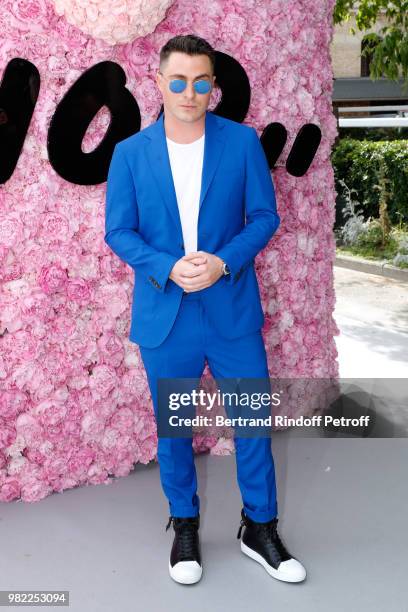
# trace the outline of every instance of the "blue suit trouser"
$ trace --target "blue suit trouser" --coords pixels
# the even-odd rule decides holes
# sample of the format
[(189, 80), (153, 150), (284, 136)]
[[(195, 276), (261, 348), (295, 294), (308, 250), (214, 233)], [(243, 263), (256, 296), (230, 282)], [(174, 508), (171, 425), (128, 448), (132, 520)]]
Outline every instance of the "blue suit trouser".
[[(203, 308), (199, 292), (183, 294), (178, 313), (172, 329), (162, 344), (154, 348), (139, 347), (146, 372), (156, 418), (158, 414), (158, 399), (157, 384), (158, 378), (201, 378), (207, 360), (213, 378), (254, 378), (269, 377), (264, 341), (260, 330), (232, 340), (221, 337), (209, 320)], [(271, 437), (235, 437), (237, 481), (240, 488), (244, 510), (247, 516), (256, 522), (266, 522), (277, 516), (277, 503), (275, 471), (271, 445)], [(197, 478), (191, 437), (175, 438), (158, 437), (157, 454), (162, 488), (169, 502), (169, 508), (171, 516), (184, 517), (198, 516), (201, 502), (197, 492)]]

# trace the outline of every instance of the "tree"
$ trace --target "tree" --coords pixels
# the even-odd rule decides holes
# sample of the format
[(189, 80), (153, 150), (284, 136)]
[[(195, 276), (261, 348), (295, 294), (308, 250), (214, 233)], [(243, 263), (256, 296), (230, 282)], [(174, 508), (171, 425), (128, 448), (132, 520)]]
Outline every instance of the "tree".
[[(379, 33), (372, 32), (364, 35), (363, 40), (365, 47), (362, 52), (363, 57), (370, 54), (370, 78), (374, 79), (384, 77), (396, 81), (402, 76), (404, 80), (403, 87), (408, 89), (408, 0), (361, 0), (357, 2), (353, 0), (336, 0), (334, 12), (334, 23), (338, 24), (348, 21), (352, 15), (355, 16), (357, 28), (361, 31), (370, 29), (375, 23), (380, 15), (384, 17), (387, 23), (381, 28)], [(356, 31), (352, 26), (349, 31), (354, 35)]]

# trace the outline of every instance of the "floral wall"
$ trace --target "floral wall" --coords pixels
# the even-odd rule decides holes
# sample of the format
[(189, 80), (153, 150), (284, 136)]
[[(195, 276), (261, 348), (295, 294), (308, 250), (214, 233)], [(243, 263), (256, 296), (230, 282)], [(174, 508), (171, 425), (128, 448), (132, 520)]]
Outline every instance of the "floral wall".
[[(47, 495), (80, 485), (106, 483), (129, 473), (135, 463), (156, 460), (157, 435), (151, 399), (138, 347), (128, 340), (133, 271), (104, 244), (104, 202), (106, 183), (78, 186), (59, 177), (47, 157), (47, 131), (57, 104), (82, 73), (101, 60), (117, 61), (127, 74), (127, 86), (139, 103), (142, 129), (157, 119), (162, 101), (154, 80), (160, 47), (173, 35), (194, 33), (207, 39), (214, 48), (236, 58), (247, 72), (251, 88), (251, 104), (244, 123), (256, 127), (259, 135), (270, 122), (280, 121), (288, 130), (288, 138), (273, 175), (281, 226), (265, 250), (257, 257), (256, 266), (265, 316), (264, 334), (271, 377), (313, 378), (338, 376), (334, 336), (339, 332), (332, 316), (335, 300), (332, 268), (335, 250), (333, 234), (335, 191), (329, 155), (337, 132), (331, 104), (333, 78), (329, 50), (334, 0), (159, 0), (152, 1), (4, 0), (0, 17), (0, 62), (2, 73), (12, 58), (23, 58), (35, 64), (41, 77), (41, 89), (19, 160), (11, 177), (0, 188), (0, 501), (38, 501)], [(309, 122), (321, 127), (322, 141), (308, 172), (300, 178), (288, 174), (284, 164), (299, 128)], [(90, 124), (82, 148), (90, 152), (102, 139), (111, 118), (107, 108), (102, 109)], [(233, 440), (196, 435), (193, 442), (197, 452), (208, 449), (215, 454), (233, 453)], [(292, 398), (288, 416), (311, 412), (303, 387)], [(210, 110), (216, 106), (221, 91), (212, 93)]]

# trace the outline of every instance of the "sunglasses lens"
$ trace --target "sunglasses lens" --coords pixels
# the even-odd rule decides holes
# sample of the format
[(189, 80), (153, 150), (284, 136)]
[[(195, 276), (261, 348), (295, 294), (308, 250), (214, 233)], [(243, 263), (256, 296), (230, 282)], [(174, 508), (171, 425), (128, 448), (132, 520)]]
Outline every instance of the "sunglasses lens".
[(202, 81), (197, 81), (194, 86), (197, 93), (204, 94), (208, 93), (211, 89), (211, 85), (209, 81), (207, 80), (200, 80)]
[(174, 93), (180, 93), (184, 90), (186, 86), (186, 82), (183, 80), (179, 79), (175, 79), (175, 80), (170, 81), (169, 86), (170, 90)]

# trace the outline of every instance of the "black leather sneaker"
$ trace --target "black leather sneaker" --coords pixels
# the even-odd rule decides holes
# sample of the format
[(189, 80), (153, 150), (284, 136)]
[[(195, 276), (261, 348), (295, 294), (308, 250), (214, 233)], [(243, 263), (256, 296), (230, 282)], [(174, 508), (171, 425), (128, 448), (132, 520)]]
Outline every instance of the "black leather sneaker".
[(169, 572), (171, 577), (177, 582), (184, 584), (191, 584), (199, 581), (202, 574), (202, 566), (198, 531), (200, 524), (200, 515), (193, 517), (188, 517), (182, 518), (170, 516), (169, 521), (166, 527), (166, 532), (169, 528), (172, 521), (175, 533), (175, 535), (169, 559)]
[(252, 521), (241, 509), (241, 521), (237, 536), (239, 539), (244, 526), (244, 530), (241, 542), (241, 551), (256, 561), (260, 563), (271, 576), (280, 580), (290, 582), (301, 582), (306, 576), (306, 571), (302, 564), (289, 553), (282, 542), (277, 532), (277, 528), (278, 518), (276, 517), (269, 521), (264, 523)]

